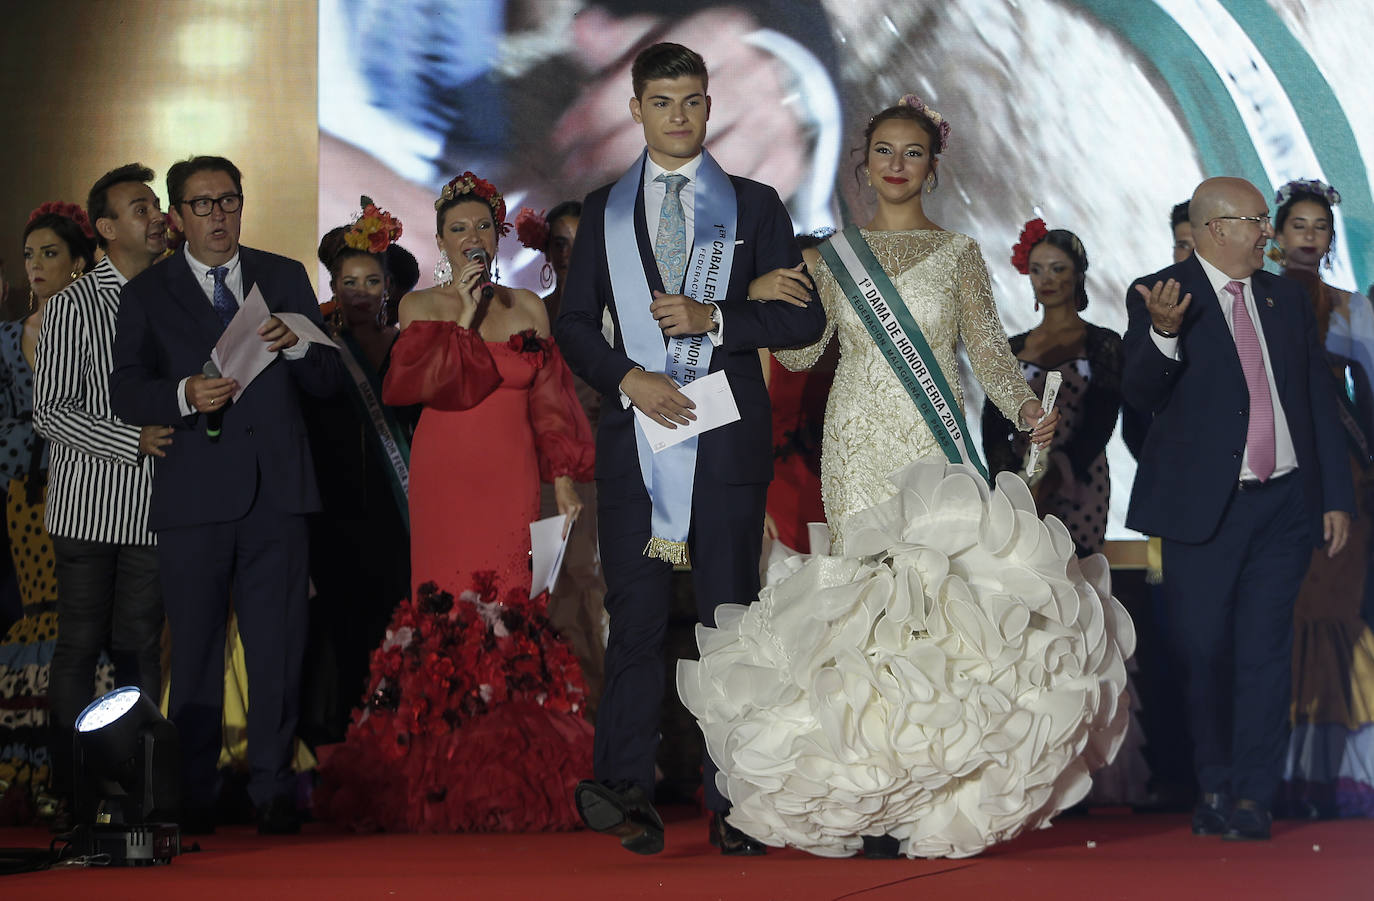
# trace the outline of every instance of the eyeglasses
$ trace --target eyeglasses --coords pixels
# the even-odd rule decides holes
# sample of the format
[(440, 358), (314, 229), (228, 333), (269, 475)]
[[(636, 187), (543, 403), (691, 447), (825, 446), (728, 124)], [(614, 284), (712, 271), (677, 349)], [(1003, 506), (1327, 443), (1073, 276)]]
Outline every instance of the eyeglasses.
[(206, 197), (198, 197), (183, 201), (197, 217), (205, 217), (210, 215), (214, 206), (218, 205), (223, 213), (230, 214), (237, 212), (241, 207), (243, 197), (242, 193), (229, 193), (216, 198)]
[(1207, 222), (1208, 225), (1215, 221), (1224, 219), (1253, 222), (1262, 227), (1271, 223), (1270, 217), (1267, 215), (1262, 216), (1221, 216), (1215, 217)]

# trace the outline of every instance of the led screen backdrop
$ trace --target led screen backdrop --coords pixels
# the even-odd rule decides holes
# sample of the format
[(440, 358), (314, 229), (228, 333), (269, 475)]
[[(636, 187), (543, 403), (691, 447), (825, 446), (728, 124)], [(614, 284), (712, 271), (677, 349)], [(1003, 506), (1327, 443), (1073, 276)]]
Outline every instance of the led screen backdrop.
[[(1029, 284), (1010, 265), (1009, 254), (1022, 222), (1034, 214), (1080, 235), (1090, 256), (1087, 319), (1120, 332), (1125, 327), (1124, 290), (1134, 277), (1170, 263), (1169, 209), (1208, 174), (1241, 174), (1267, 190), (1292, 177), (1320, 177), (1342, 190), (1333, 284), (1354, 289), (1374, 280), (1374, 214), (1367, 174), (1374, 151), (1374, 87), (1359, 66), (1374, 35), (1374, 5), (1340, 0), (1016, 0), (740, 0), (734, 3), (636, 0), (320, 0), (319, 13), (320, 228), (347, 221), (364, 192), (407, 222), (406, 244), (429, 271), (436, 257), (431, 223), (436, 186), (468, 168), (497, 183), (513, 213), (523, 204), (542, 210), (616, 178), (640, 150), (640, 133), (628, 116), (630, 58), (643, 40), (676, 40), (702, 51), (712, 72), (710, 146), (727, 170), (774, 185), (787, 201), (799, 232), (865, 219), (872, 212), (854, 174), (855, 148), (865, 118), (907, 92), (918, 93), (950, 119), (954, 130), (928, 210), (943, 227), (971, 234), (982, 246), (1008, 333), (1022, 332), (1036, 323)], [(1128, 537), (1121, 523), (1134, 467), (1118, 436), (1110, 449), (1113, 485), (1112, 537)], [(538, 290), (538, 260), (510, 238), (499, 252), (502, 280)], [(982, 395), (964, 373), (973, 425)]]

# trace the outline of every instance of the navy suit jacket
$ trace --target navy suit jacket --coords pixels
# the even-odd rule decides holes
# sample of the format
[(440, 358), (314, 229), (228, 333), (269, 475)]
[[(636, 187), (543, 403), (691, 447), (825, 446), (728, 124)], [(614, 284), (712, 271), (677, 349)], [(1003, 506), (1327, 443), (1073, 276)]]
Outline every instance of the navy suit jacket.
[[(713, 349), (710, 372), (725, 371), (741, 416), (739, 421), (702, 434), (698, 443), (697, 479), (710, 478), (722, 484), (766, 483), (772, 479), (772, 433), (770, 408), (757, 348), (806, 345), (817, 340), (825, 328), (825, 312), (816, 295), (805, 309), (781, 301), (761, 302), (747, 300), (748, 284), (759, 275), (803, 262), (786, 209), (772, 187), (731, 175), (737, 202), (736, 241), (729, 285), (719, 304), (723, 323), (724, 344)], [(571, 369), (604, 395), (597, 435), (596, 478), (615, 478), (639, 471), (632, 411), (621, 406), (619, 383), (637, 364), (626, 354), (615, 303), (628, 298), (613, 298), (605, 244), (604, 211), (612, 185), (603, 186), (586, 198), (555, 331), (556, 340)], [(651, 290), (664, 290), (645, 223), (642, 183), (634, 211), (639, 256)], [(603, 310), (609, 307), (615, 322), (614, 343), (608, 344), (602, 332)], [(651, 297), (635, 299), (648, 306)], [(613, 252), (629, 252), (630, 248), (616, 248)]]
[[(1154, 416), (1141, 452), (1126, 525), (1141, 532), (1187, 543), (1203, 542), (1215, 534), (1238, 481), (1248, 428), (1249, 393), (1233, 338), (1205, 270), (1194, 256), (1135, 282), (1127, 292), (1129, 323), (1125, 339), (1124, 398), (1142, 414)], [(1331, 378), (1306, 293), (1295, 283), (1259, 269), (1251, 276), (1251, 285), (1277, 389), (1296, 452), (1314, 543), (1322, 544), (1322, 512), (1354, 509), (1350, 471)], [(1165, 357), (1152, 340), (1150, 313), (1135, 287), (1173, 278), (1180, 282), (1180, 295), (1193, 295), (1181, 328), (1179, 361)]]
[[(179, 380), (200, 373), (224, 327), (180, 251), (126, 283), (121, 295), (110, 380), (111, 405), (117, 416), (133, 425), (170, 425), (176, 427), (165, 457), (156, 460), (148, 525), (152, 530), (234, 521), (245, 515), (258, 497), (282, 514), (302, 514), (319, 510), (319, 496), (299, 398), (300, 390), (319, 396), (332, 395), (343, 383), (343, 367), (336, 349), (313, 343), (303, 358), (292, 362), (280, 357), (269, 365), (225, 411), (220, 441), (209, 442), (199, 412), (183, 418), (176, 398)], [(298, 261), (241, 246), (240, 251), (245, 296), (256, 284), (271, 310), (306, 314), (323, 328), (316, 299), (303, 266)]]

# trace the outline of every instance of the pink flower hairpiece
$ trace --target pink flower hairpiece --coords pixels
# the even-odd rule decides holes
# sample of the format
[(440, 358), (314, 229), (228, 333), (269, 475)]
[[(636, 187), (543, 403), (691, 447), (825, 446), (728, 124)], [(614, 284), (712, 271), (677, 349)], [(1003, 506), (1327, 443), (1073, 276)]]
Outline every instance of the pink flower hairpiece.
[(1041, 218), (1034, 218), (1025, 223), (1020, 233), (1018, 241), (1014, 246), (1011, 257), (1011, 264), (1022, 274), (1029, 274), (1029, 257), (1034, 246), (1044, 240), (1048, 234), (1047, 226)]
[(61, 201), (51, 201), (43, 204), (32, 211), (27, 222), (31, 223), (40, 216), (48, 214), (56, 214), (72, 220), (77, 224), (88, 239), (95, 240), (95, 232), (85, 211), (77, 204)]
[(937, 127), (940, 138), (940, 148), (941, 152), (947, 149), (951, 132), (951, 127), (948, 122), (939, 112), (925, 104), (916, 94), (907, 93), (898, 101), (898, 105), (911, 108), (925, 115)]
[(515, 229), (519, 242), (529, 249), (541, 252), (547, 251), (550, 234), (550, 227), (546, 217), (547, 210), (538, 212), (528, 207), (522, 207), (515, 218)]
[(1341, 195), (1335, 188), (1318, 179), (1296, 179), (1288, 182), (1278, 189), (1275, 196), (1275, 204), (1280, 207), (1286, 204), (1295, 195), (1309, 194), (1323, 198), (1331, 207), (1341, 204)]

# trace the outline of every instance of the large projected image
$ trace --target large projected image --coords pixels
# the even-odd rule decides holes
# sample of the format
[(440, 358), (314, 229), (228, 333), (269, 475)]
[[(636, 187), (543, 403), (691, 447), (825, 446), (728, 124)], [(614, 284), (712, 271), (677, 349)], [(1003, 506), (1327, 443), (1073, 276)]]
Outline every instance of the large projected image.
[[(428, 274), (438, 258), (432, 228), (436, 190), (452, 175), (469, 169), (497, 184), (511, 209), (545, 210), (619, 177), (642, 147), (641, 129), (629, 118), (630, 59), (644, 43), (669, 39), (699, 49), (711, 70), (708, 146), (727, 171), (776, 186), (800, 232), (868, 220), (873, 206), (855, 170), (862, 127), (869, 116), (908, 92), (919, 94), (949, 119), (954, 132), (926, 208), (942, 227), (973, 236), (988, 262), (997, 304), (1009, 335), (1039, 323), (1029, 281), (1009, 261), (1022, 224), (1034, 215), (1080, 236), (1088, 257), (1086, 321), (1120, 333), (1126, 328), (1125, 291), (1133, 279), (1171, 263), (1170, 209), (1210, 174), (1241, 175), (1268, 192), (1292, 178), (1319, 178), (1340, 188), (1335, 246), (1325, 278), (1339, 288), (1364, 290), (1374, 276), (1374, 208), (1367, 173), (1374, 158), (1374, 116), (1374, 85), (1349, 63), (1367, 52), (1360, 37), (1374, 32), (1374, 7), (1335, 0), (1244, 2), (1221, 0), (964, 0), (956, 4), (919, 0), (447, 0), (320, 0), (320, 228), (348, 222), (364, 193), (406, 222), (405, 244)], [(1135, 466), (1117, 431), (1108, 449), (1112, 489), (1108, 538), (1135, 537), (1122, 525)], [(499, 249), (500, 280), (539, 291), (543, 257), (510, 236)], [(970, 424), (978, 429), (982, 392), (966, 370), (962, 374)]]

